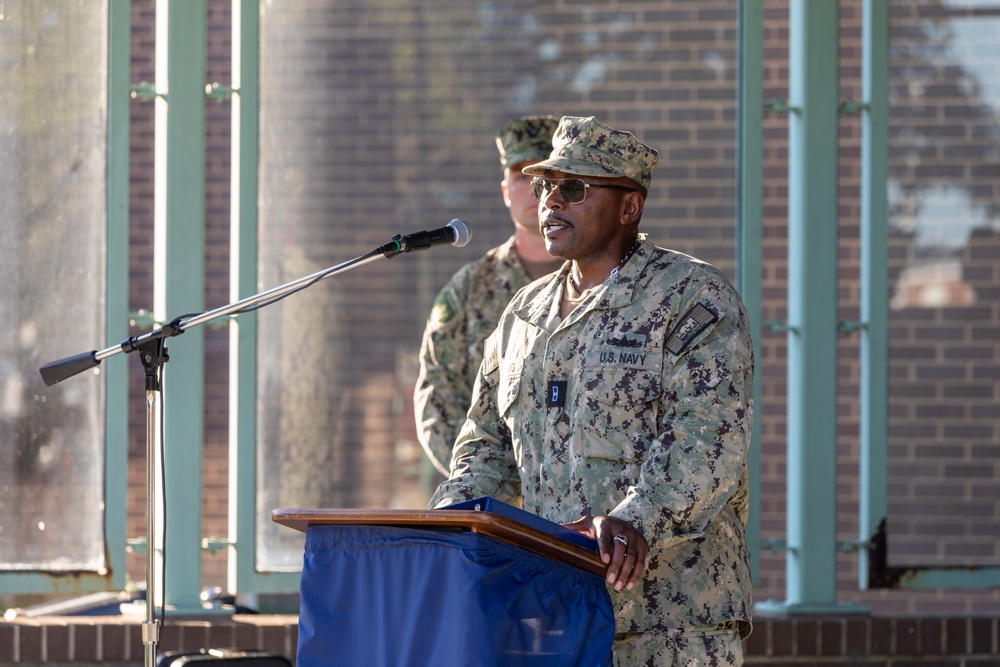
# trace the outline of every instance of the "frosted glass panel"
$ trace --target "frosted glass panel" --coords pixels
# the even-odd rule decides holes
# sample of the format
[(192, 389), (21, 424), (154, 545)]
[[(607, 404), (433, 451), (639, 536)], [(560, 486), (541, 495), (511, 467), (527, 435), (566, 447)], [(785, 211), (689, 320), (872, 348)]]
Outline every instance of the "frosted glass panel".
[(45, 387), (37, 368), (48, 362), (97, 347), (104, 339), (105, 277), (104, 273), (107, 18), (106, 3), (27, 0), (0, 3), (0, 193), (0, 363), (0, 570), (102, 570), (105, 566), (103, 531), (103, 384), (96, 371), (85, 373), (52, 387)]

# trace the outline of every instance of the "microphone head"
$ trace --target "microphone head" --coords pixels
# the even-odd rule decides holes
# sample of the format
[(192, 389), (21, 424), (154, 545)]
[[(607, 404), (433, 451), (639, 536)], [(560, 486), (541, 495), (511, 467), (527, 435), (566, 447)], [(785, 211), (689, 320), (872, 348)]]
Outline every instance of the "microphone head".
[(455, 239), (451, 245), (458, 247), (463, 247), (468, 244), (472, 237), (472, 232), (470, 227), (464, 220), (456, 218), (449, 222), (447, 226), (453, 229), (455, 233)]

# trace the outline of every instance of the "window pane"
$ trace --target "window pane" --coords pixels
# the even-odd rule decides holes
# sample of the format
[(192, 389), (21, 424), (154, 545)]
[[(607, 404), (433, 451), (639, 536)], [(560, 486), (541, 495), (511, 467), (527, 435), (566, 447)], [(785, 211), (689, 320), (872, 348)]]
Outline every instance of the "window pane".
[(506, 240), (514, 231), (499, 188), (502, 174), (493, 135), (512, 118), (528, 114), (595, 116), (659, 148), (661, 157), (641, 226), (658, 244), (693, 254), (731, 273), (734, 254), (735, 3), (716, 3), (714, 11), (700, 12), (701, 2), (670, 2), (670, 11), (659, 11), (661, 3), (573, 4), (525, 2), (480, 3), (377, 0), (338, 2), (261, 2), (261, 95), (259, 288), (269, 288), (366, 254), (395, 235), (442, 227), (455, 217), (466, 220), (475, 233), (466, 248), (443, 246), (384, 260), (344, 273), (258, 312), (258, 566), (301, 567), (302, 536), (269, 520), (275, 507), (424, 507), (437, 481), (416, 440), (411, 405), (421, 335), (435, 295), (457, 269)]
[(103, 386), (97, 373), (85, 373), (52, 387), (44, 387), (37, 368), (50, 361), (96, 348), (104, 337), (105, 122), (106, 118), (106, 8), (104, 3), (26, 0), (6, 1), (0, 7), (0, 241), (0, 322), (0, 423), (0, 569), (101, 570), (104, 566), (103, 515)]
[(995, 566), (1000, 556), (996, 525), (1000, 452), (1000, 217), (996, 144), (1000, 138), (1000, 40), (1000, 16), (966, 1), (935, 4), (895, 2), (892, 29), (890, 260), (889, 556), (892, 566), (929, 565)]

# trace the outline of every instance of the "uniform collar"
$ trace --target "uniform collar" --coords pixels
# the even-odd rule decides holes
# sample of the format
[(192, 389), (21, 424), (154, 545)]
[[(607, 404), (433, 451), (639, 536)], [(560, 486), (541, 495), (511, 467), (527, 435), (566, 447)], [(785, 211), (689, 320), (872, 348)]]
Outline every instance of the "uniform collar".
[[(636, 284), (652, 256), (653, 244), (645, 234), (639, 234), (640, 244), (615, 277), (610, 277), (598, 287), (594, 294), (596, 298), (587, 309), (614, 309), (631, 305), (636, 299)], [(561, 298), (562, 288), (570, 271), (571, 262), (566, 262), (560, 270), (552, 275), (535, 298), (513, 312), (523, 320), (542, 326), (548, 319), (553, 307), (552, 302)], [(576, 314), (571, 319), (578, 319)]]

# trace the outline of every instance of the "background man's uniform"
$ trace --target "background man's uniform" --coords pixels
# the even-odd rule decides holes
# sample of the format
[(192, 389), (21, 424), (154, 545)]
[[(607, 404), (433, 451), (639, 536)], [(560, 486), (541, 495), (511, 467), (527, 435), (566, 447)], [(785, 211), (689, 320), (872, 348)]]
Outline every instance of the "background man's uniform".
[(420, 374), (414, 399), (421, 444), (439, 471), (447, 475), (452, 449), (471, 402), (473, 385), (483, 358), (484, 341), (495, 328), (503, 309), (515, 293), (531, 281), (523, 265), (514, 251), (513, 237), (503, 244), (487, 252), (485, 256), (459, 270), (437, 296), (425, 329), (420, 352)]
[[(419, 356), (420, 370), (414, 394), (414, 407), (418, 438), (426, 454), (439, 471), (447, 476), (453, 446), (471, 403), (473, 385), (483, 357), (483, 343), (495, 327), (504, 308), (516, 292), (532, 280), (523, 260), (518, 255), (513, 236), (503, 244), (490, 250), (481, 258), (461, 268), (438, 294), (425, 328)], [(551, 117), (524, 117), (512, 121), (497, 133), (496, 138), (502, 169), (538, 161), (547, 157), (552, 147), (551, 138), (559, 119)], [(552, 266), (539, 270), (543, 272), (554, 270), (559, 261), (552, 258)]]

